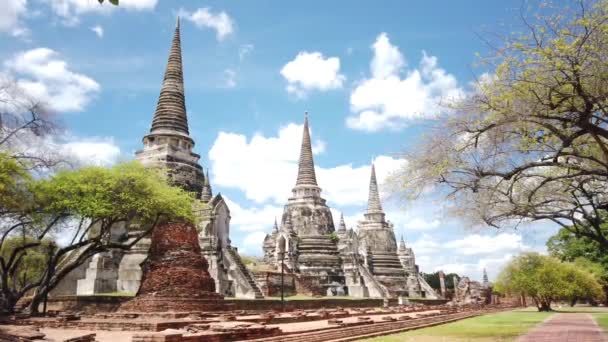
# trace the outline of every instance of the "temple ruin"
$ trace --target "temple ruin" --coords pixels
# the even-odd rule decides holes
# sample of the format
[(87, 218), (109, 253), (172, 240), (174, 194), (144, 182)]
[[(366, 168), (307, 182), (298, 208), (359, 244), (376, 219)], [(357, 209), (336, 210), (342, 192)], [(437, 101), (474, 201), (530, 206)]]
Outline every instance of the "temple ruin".
[[(221, 194), (213, 194), (209, 177), (199, 162), (200, 156), (192, 151), (196, 143), (190, 136), (185, 98), (179, 18), (173, 38), (156, 108), (149, 133), (143, 137), (143, 148), (135, 153), (135, 159), (147, 166), (166, 169), (171, 182), (195, 194), (199, 204), (197, 231), (201, 253), (209, 264), (208, 271), (215, 283), (215, 292), (226, 297), (263, 298), (262, 288), (266, 295), (277, 295), (276, 273), (282, 269), (291, 283), (288, 292), (311, 295), (385, 298), (402, 296), (407, 297), (439, 298), (438, 294), (426, 283), (419, 272), (412, 249), (407, 247), (402, 239), (398, 245), (395, 237), (393, 224), (386, 219), (381, 202), (374, 164), (371, 169), (368, 206), (356, 230), (347, 229), (342, 216), (337, 231), (330, 208), (322, 196), (316, 177), (307, 114), (305, 119), (296, 181), (279, 223), (275, 222), (271, 232), (263, 243), (264, 261), (274, 269), (275, 274), (253, 274), (243, 263), (237, 249), (230, 244), (230, 209)], [(129, 251), (113, 251), (97, 255), (74, 271), (53, 291), (53, 295), (89, 295), (103, 293), (138, 293), (142, 279), (142, 266), (149, 254), (151, 239), (143, 238)], [(134, 239), (128, 234), (138, 227), (127, 227), (123, 225), (114, 227), (112, 239)]]
[[(229, 236), (230, 211), (221, 194), (213, 195), (208, 175), (204, 174), (203, 169), (199, 162), (200, 156), (192, 151), (195, 144), (189, 133), (184, 87), (179, 18), (178, 18), (159, 96), (150, 131), (143, 139), (143, 149), (135, 152), (135, 159), (147, 166), (165, 168), (172, 183), (194, 193), (200, 203), (198, 237), (201, 252), (209, 264), (208, 270), (215, 283), (215, 291), (221, 295), (246, 298), (261, 298), (262, 294), (250, 274), (241, 261), (237, 249), (231, 245)], [(91, 260), (72, 272), (54, 291), (53, 295), (88, 295), (100, 293), (137, 293), (140, 287), (142, 276), (142, 264), (148, 255), (151, 242), (150, 238), (143, 238), (128, 252), (114, 251), (94, 256)], [(124, 227), (115, 227), (114, 239), (130, 239)]]
[(419, 273), (412, 249), (406, 247), (402, 240), (398, 249), (393, 224), (386, 220), (381, 203), (374, 165), (372, 165), (369, 189), (368, 206), (363, 219), (359, 222), (357, 231), (347, 229), (342, 216), (340, 220), (339, 229), (335, 229), (332, 214), (321, 194), (321, 189), (317, 183), (310, 137), (308, 115), (304, 119), (304, 125), (296, 184), (284, 209), (280, 226), (275, 222), (271, 234), (266, 235), (263, 246), (265, 262), (277, 268), (294, 274), (297, 282), (310, 293), (333, 295), (348, 295), (356, 297), (395, 297), (400, 296), (438, 298), (437, 293), (430, 287)]

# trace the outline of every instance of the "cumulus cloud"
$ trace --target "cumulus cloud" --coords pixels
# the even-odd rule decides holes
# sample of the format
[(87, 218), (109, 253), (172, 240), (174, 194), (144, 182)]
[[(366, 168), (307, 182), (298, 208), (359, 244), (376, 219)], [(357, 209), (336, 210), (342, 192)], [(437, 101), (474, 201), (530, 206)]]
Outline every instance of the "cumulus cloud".
[[(243, 191), (246, 197), (258, 203), (263, 203), (270, 200), (279, 205), (285, 204), (296, 179), (303, 126), (292, 123), (279, 129), (277, 136), (266, 137), (258, 133), (250, 138), (239, 133), (220, 132), (209, 152), (209, 158), (212, 164), (215, 184)], [(358, 205), (366, 203), (370, 169), (369, 165), (355, 167), (349, 164), (332, 167), (316, 167), (318, 181), (323, 190), (323, 196), (337, 205)], [(380, 156), (375, 159), (378, 178), (383, 179), (404, 161), (387, 156)], [(318, 154), (324, 152), (325, 144), (318, 139), (313, 139), (313, 153)]]
[(27, 11), (27, 0), (5, 0), (0, 2), (0, 33), (3, 32), (8, 33), (14, 36), (18, 36), (22, 35), (28, 31), (23, 27), (21, 22), (21, 18), (26, 15)]
[(181, 8), (178, 14), (185, 19), (195, 24), (199, 28), (209, 28), (216, 31), (216, 37), (218, 41), (223, 41), (228, 36), (234, 32), (234, 21), (227, 13), (223, 11), (215, 13), (211, 12), (210, 8), (198, 8), (196, 11), (190, 12)]
[(228, 69), (225, 69), (223, 74), (224, 78), (224, 86), (227, 88), (232, 88), (236, 87), (237, 84), (236, 79), (237, 74), (236, 70), (230, 68), (226, 68)]
[(77, 138), (66, 142), (56, 144), (65, 156), (81, 165), (87, 165), (106, 166), (111, 165), (117, 162), (121, 154), (121, 150), (115, 143), (113, 138), (89, 138), (85, 139), (81, 138)]
[(284, 65), (280, 72), (283, 77), (287, 80), (288, 84), (286, 88), (288, 92), (301, 98), (306, 96), (310, 91), (315, 90), (325, 91), (327, 90), (341, 88), (346, 77), (340, 73), (340, 61), (338, 57), (330, 57), (326, 58), (319, 52), (300, 52), (293, 60)]
[(440, 101), (460, 97), (463, 91), (460, 87), (455, 77), (439, 67), (437, 58), (424, 52), (418, 66), (405, 70), (406, 62), (398, 48), (390, 43), (387, 33), (381, 33), (371, 47), (375, 54), (370, 65), (371, 77), (359, 81), (350, 96), (350, 104), (352, 115), (347, 118), (346, 122), (347, 126), (353, 129), (367, 131), (378, 131), (384, 129), (399, 129), (404, 127), (408, 121), (431, 117), (442, 110)]
[[(297, 162), (299, 155), (299, 146), (301, 142), (302, 125), (290, 124), (279, 130), (278, 136), (267, 138), (260, 134), (256, 134), (248, 140), (245, 135), (228, 132), (220, 132), (217, 137), (209, 152), (215, 184), (222, 186), (240, 189), (245, 192), (246, 197), (260, 203), (273, 198), (277, 203), (282, 204), (289, 194), (289, 190), (294, 185), (297, 168)], [(317, 153), (323, 152), (323, 144), (316, 139), (312, 152)]]
[(245, 58), (248, 55), (253, 52), (254, 49), (254, 45), (252, 44), (244, 44), (239, 47), (239, 61), (242, 62)]
[(262, 231), (256, 231), (248, 234), (244, 237), (241, 246), (241, 255), (247, 255), (245, 254), (254, 255), (259, 255), (263, 252), (261, 247), (263, 243), (266, 233)]
[(62, 59), (58, 53), (48, 48), (38, 48), (18, 53), (4, 63), (8, 74), (14, 75), (19, 86), (30, 96), (46, 104), (53, 110), (61, 112), (82, 111), (100, 90), (100, 85), (93, 79), (85, 75), (74, 72), (68, 67), (68, 63)]
[(102, 4), (95, 0), (54, 0), (46, 2), (50, 5), (52, 12), (63, 19), (63, 23), (67, 25), (77, 25), (80, 21), (80, 16), (84, 14), (89, 14), (98, 13), (107, 14), (116, 10), (139, 11), (146, 11), (153, 10), (159, 0), (120, 0), (120, 6), (114, 6), (106, 2)]
[(447, 273), (456, 273), (469, 276), (475, 279), (481, 279), (482, 269), (486, 269), (490, 277), (495, 277), (505, 264), (514, 256), (523, 252), (538, 251), (538, 249), (525, 243), (521, 235), (516, 233), (503, 232), (498, 234), (469, 234), (459, 238), (446, 239), (426, 233), (410, 243), (414, 251), (417, 261), (422, 271), (427, 272), (442, 270)]
[(104, 30), (103, 29), (100, 25), (97, 25), (90, 28), (99, 38), (102, 38), (104, 34)]
[(515, 252), (530, 249), (522, 242), (522, 238), (520, 235), (512, 233), (501, 233), (494, 236), (475, 234), (469, 235), (461, 239), (445, 242), (444, 247), (458, 250), (460, 254), (469, 255), (484, 255), (496, 253)]
[(283, 208), (279, 206), (271, 205), (266, 205), (259, 207), (252, 207), (244, 208), (237, 203), (232, 201), (224, 196), (224, 198), (230, 210), (232, 219), (231, 220), (231, 226), (235, 228), (238, 231), (267, 231), (269, 232), (274, 221), (275, 216), (279, 222), (282, 214)]

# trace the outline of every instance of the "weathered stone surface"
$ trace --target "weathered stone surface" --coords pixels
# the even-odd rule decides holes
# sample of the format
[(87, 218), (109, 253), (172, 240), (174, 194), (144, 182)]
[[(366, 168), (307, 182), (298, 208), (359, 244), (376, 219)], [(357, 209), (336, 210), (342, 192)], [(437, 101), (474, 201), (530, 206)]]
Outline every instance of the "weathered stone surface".
[(192, 224), (184, 223), (167, 223), (156, 228), (152, 234), (150, 252), (143, 266), (144, 274), (141, 286), (135, 298), (121, 306), (121, 311), (141, 311), (145, 312), (162, 311), (202, 311), (217, 310), (223, 307), (223, 297), (215, 292), (215, 284), (208, 271), (208, 264), (201, 253), (196, 230)]

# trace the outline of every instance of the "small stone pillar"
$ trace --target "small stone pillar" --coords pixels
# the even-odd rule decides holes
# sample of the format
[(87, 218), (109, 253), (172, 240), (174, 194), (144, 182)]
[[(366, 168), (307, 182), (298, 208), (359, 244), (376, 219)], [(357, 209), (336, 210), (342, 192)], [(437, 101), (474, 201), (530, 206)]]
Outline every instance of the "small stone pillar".
[(455, 301), (458, 297), (459, 296), (458, 291), (458, 284), (457, 277), (455, 276), (452, 277), (453, 281), (454, 295), (454, 299)]
[(439, 271), (438, 273), (440, 285), (440, 293), (443, 298), (447, 297), (446, 296), (445, 277), (445, 275), (443, 271)]

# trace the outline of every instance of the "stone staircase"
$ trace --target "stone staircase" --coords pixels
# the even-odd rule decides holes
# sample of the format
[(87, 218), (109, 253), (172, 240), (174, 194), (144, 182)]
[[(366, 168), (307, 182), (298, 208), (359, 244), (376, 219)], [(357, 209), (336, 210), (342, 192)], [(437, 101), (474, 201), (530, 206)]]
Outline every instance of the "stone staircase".
[(381, 275), (392, 276), (405, 277), (406, 275), (402, 265), (396, 253), (382, 253), (374, 252), (371, 256), (372, 265), (373, 271), (371, 272), (375, 275)]
[(366, 266), (362, 265), (358, 265), (359, 272), (363, 278), (364, 283), (368, 290), (369, 296), (373, 298), (388, 298), (389, 294), (388, 290), (381, 284), (377, 280), (372, 274)]
[(418, 280), (421, 287), (421, 290), (425, 292), (425, 298), (432, 299), (438, 299), (442, 297), (426, 282), (426, 281), (422, 275), (418, 274), (417, 273)]
[(236, 272), (231, 272), (230, 275), (234, 276), (235, 274), (237, 279), (233, 280), (238, 281), (240, 286), (247, 286), (255, 299), (259, 299), (264, 298), (263, 294), (258, 286), (250, 272), (244, 264), (241, 259), (235, 247), (229, 247), (225, 250), (227, 251), (226, 255), (229, 259), (230, 263), (236, 265)]
[(309, 266), (319, 265), (322, 264), (330, 268), (341, 269), (341, 264), (339, 254), (336, 243), (327, 235), (322, 235), (318, 236), (301, 236), (298, 245), (299, 256), (298, 257), (298, 261), (302, 264)]

